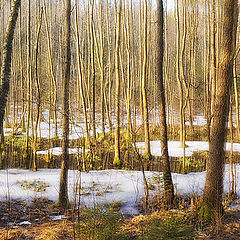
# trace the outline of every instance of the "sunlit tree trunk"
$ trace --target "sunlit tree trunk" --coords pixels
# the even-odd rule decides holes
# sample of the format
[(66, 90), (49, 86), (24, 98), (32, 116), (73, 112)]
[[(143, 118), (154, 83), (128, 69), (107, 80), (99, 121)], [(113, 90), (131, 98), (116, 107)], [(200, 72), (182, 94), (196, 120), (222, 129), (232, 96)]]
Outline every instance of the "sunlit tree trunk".
[(164, 200), (166, 204), (172, 204), (174, 196), (174, 191), (172, 179), (171, 175), (169, 157), (168, 153), (167, 132), (166, 113), (165, 98), (165, 94), (163, 76), (163, 67), (164, 45), (164, 38), (163, 40), (164, 32), (164, 23), (163, 4), (162, 0), (158, 0), (157, 3), (157, 45), (156, 49), (157, 53), (156, 58), (156, 80), (158, 88), (159, 107), (160, 127), (160, 134), (161, 148), (163, 167), (164, 190)]
[(212, 85), (211, 94), (211, 114), (215, 113), (213, 112), (216, 96), (216, 87), (217, 83), (216, 82), (217, 72), (216, 67), (217, 69), (216, 56), (216, 0), (212, 0), (211, 3), (211, 56), (211, 87)]
[[(37, 95), (37, 101), (36, 116), (34, 128), (34, 133), (35, 131), (33, 142), (33, 171), (37, 171), (37, 156), (36, 152), (37, 148), (37, 139), (38, 137), (37, 130), (39, 122), (40, 114), (41, 100), (41, 96), (40, 83), (38, 73), (38, 61), (39, 43), (40, 34), (42, 23), (42, 15), (43, 11), (42, 9), (40, 13), (39, 22), (37, 28), (36, 34), (35, 51), (35, 76)], [(37, 11), (37, 6), (36, 8), (36, 13)]]
[(142, 72), (142, 87), (141, 92), (142, 90), (143, 108), (143, 113), (144, 120), (143, 118), (144, 123), (145, 141), (145, 151), (144, 155), (147, 161), (149, 161), (151, 158), (150, 142), (149, 125), (149, 118), (148, 107), (147, 88), (147, 60), (148, 56), (147, 45), (147, 38), (148, 40), (147, 33), (148, 35), (147, 26), (147, 0), (145, 0), (144, 3), (144, 49), (143, 53)]
[(71, 0), (66, 0), (66, 15), (65, 44), (65, 73), (63, 81), (63, 130), (62, 151), (62, 155), (61, 174), (60, 178), (59, 197), (59, 204), (66, 208), (68, 204), (68, 175), (69, 159), (69, 155), (68, 151), (69, 147), (69, 88), (71, 73), (70, 75), (71, 55), (70, 37), (71, 25)]
[(78, 22), (78, 4), (76, 0), (75, 1), (75, 21), (76, 39), (77, 57), (77, 66), (78, 76), (79, 88), (81, 99), (83, 111), (84, 117), (84, 122), (86, 134), (86, 138), (89, 145), (90, 147), (90, 136), (89, 131), (87, 114), (86, 103), (84, 92), (83, 78), (82, 59), (81, 60), (80, 45), (79, 33)]
[(108, 105), (107, 102), (107, 97), (105, 97), (106, 105), (105, 103), (107, 110), (107, 115), (110, 131), (111, 133), (112, 131), (112, 127), (113, 129), (111, 117), (112, 103), (112, 93), (111, 95), (112, 85), (111, 73), (112, 69), (111, 66), (112, 62), (111, 53), (111, 45), (110, 28), (109, 11), (109, 0), (107, 0), (106, 3), (107, 3), (106, 16), (106, 21), (107, 27), (106, 25), (107, 30), (107, 34), (108, 52), (108, 91), (106, 95), (108, 95)]
[(27, 116), (26, 135), (26, 139), (25, 148), (26, 146), (25, 153), (25, 167), (28, 168), (30, 167), (30, 158), (29, 139), (30, 122), (31, 112), (31, 97), (32, 77), (32, 70), (31, 51), (31, 10), (30, 12), (31, 7), (30, 4), (31, 4), (30, 0), (28, 0), (28, 7), (27, 34)]
[[(56, 139), (58, 138), (57, 115), (57, 85), (56, 78), (54, 72), (53, 60), (52, 45), (50, 34), (50, 30), (48, 17), (46, 7), (45, 0), (42, 0), (43, 2), (44, 17), (46, 29), (47, 41), (47, 47), (49, 67), (49, 73), (51, 77), (51, 83), (50, 83), (52, 88), (50, 90), (50, 95), (51, 101), (49, 102), (52, 102), (54, 108), (53, 115), (55, 128), (54, 139)], [(50, 106), (49, 113), (50, 116), (51, 114), (51, 110), (52, 106)], [(48, 117), (51, 118), (51, 116)], [(53, 90), (53, 95), (52, 93)]]
[(8, 95), (9, 91), (10, 81), (11, 70), (12, 52), (12, 46), (15, 28), (18, 16), (19, 9), (21, 4), (21, 0), (13, 0), (13, 4), (11, 10), (7, 28), (5, 38), (2, 55), (1, 75), (0, 78), (0, 122), (1, 146), (4, 142), (3, 131), (3, 122), (7, 100)]
[(207, 173), (203, 199), (204, 197), (203, 209), (205, 214), (209, 215), (219, 221), (223, 213), (222, 201), (223, 189), (223, 181), (225, 162), (225, 143), (226, 137), (227, 121), (229, 110), (229, 105), (230, 89), (233, 82), (233, 62), (235, 46), (238, 9), (238, 0), (224, 0), (221, 5), (223, 8), (223, 28), (222, 41), (219, 59), (218, 79), (218, 88), (216, 92), (215, 104), (213, 106), (213, 116), (210, 137), (209, 157), (207, 161)]
[(113, 165), (118, 166), (121, 164), (120, 153), (120, 45), (121, 21), (122, 1), (123, 0), (120, 0), (117, 12), (117, 17), (116, 36), (115, 56), (115, 75), (116, 79), (115, 94), (115, 116), (116, 120), (115, 127), (115, 153)]
[(91, 5), (90, 24), (90, 28), (91, 44), (90, 48), (91, 54), (91, 70), (92, 88), (92, 121), (93, 137), (96, 143), (96, 110), (95, 93), (95, 89), (96, 85), (95, 80), (95, 51), (94, 46), (95, 48), (94, 39), (94, 9), (95, 1), (93, 0), (91, 1)]

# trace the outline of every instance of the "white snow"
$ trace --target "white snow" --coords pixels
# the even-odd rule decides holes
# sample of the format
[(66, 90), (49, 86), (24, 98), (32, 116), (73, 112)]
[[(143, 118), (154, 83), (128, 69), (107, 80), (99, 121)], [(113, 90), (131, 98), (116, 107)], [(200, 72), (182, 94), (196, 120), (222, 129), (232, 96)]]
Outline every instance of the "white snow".
[[(80, 199), (81, 205), (92, 206), (96, 204), (102, 204), (116, 202), (121, 202), (122, 205), (121, 210), (123, 214), (135, 215), (139, 214), (137, 206), (144, 194), (144, 189), (142, 173), (138, 171), (110, 170), (94, 171), (81, 173), (76, 170), (69, 170), (68, 179), (68, 188), (70, 201), (73, 202), (75, 194), (76, 184), (80, 182), (81, 187), (77, 191), (77, 199), (79, 191), (81, 192)], [(41, 169), (37, 172), (33, 172), (29, 170), (17, 169), (8, 169), (6, 170), (0, 170), (0, 200), (3, 201), (7, 199), (15, 199), (24, 200), (30, 203), (34, 198), (38, 197), (47, 198), (57, 202), (59, 185), (60, 169)], [(197, 173), (181, 174), (173, 173), (172, 176), (176, 192), (180, 194), (196, 194), (200, 195), (203, 193), (206, 171)], [(48, 185), (44, 191), (37, 192), (30, 189), (24, 190), (19, 183), (26, 181), (30, 183), (36, 180), (42, 183)], [(226, 165), (225, 171), (224, 190), (229, 191), (231, 184), (231, 180), (229, 172), (229, 165)], [(146, 175), (149, 181), (153, 183), (153, 177), (158, 173), (161, 177), (161, 173), (153, 172), (146, 172)], [(237, 193), (240, 197), (240, 189), (239, 191), (240, 181), (237, 176)], [(236, 167), (236, 172), (239, 173), (240, 169), (239, 163)]]
[[(38, 151), (35, 153), (40, 154), (47, 155), (48, 153), (48, 152), (52, 155), (60, 156), (62, 153), (62, 147), (54, 147), (56, 148), (51, 148), (48, 150), (44, 150)], [(68, 151), (69, 149), (69, 154), (73, 154), (82, 153), (83, 151), (80, 147), (79, 149), (75, 148), (69, 148)], [(85, 152), (88, 152), (89, 150), (90, 149), (85, 149)]]
[(52, 215), (54, 216), (50, 216), (53, 221), (55, 221), (63, 219), (65, 216), (63, 215)]
[(21, 222), (15, 225), (18, 225), (16, 226), (27, 225), (31, 225), (32, 223), (28, 221), (24, 221), (22, 222)]
[[(209, 143), (204, 141), (186, 141), (185, 144), (186, 144), (185, 151), (185, 156), (188, 157), (192, 156), (193, 152), (198, 151), (208, 151), (209, 149)], [(174, 157), (182, 157), (183, 155), (183, 149), (181, 146), (179, 141), (168, 141), (168, 144), (169, 156)], [(153, 155), (158, 156), (161, 156), (161, 145), (160, 141), (151, 141), (150, 143), (152, 156)], [(140, 142), (136, 143), (136, 145), (139, 149), (141, 153), (144, 153), (145, 146), (145, 142)], [(233, 143), (233, 151), (236, 152), (240, 152), (240, 144), (238, 143)], [(226, 150), (229, 151), (231, 150), (231, 143), (226, 143)]]

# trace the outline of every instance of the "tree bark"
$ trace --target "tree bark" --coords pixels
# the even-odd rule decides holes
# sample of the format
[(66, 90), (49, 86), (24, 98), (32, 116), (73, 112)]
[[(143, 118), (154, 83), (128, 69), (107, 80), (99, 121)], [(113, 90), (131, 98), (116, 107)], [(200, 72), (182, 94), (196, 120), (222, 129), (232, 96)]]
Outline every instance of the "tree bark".
[(147, 61), (148, 55), (147, 42), (148, 36), (147, 29), (147, 0), (145, 0), (144, 3), (144, 46), (143, 53), (142, 72), (142, 86), (141, 86), (143, 105), (143, 121), (144, 125), (145, 141), (145, 150), (144, 157), (146, 158), (147, 162), (147, 166), (151, 158), (150, 142), (149, 125), (149, 118), (148, 107), (147, 88)]
[(13, 3), (9, 19), (8, 24), (6, 31), (5, 41), (3, 49), (3, 54), (1, 70), (0, 87), (0, 132), (2, 136), (1, 137), (1, 144), (3, 140), (3, 122), (7, 100), (8, 95), (9, 91), (10, 81), (11, 68), (12, 50), (12, 45), (14, 33), (14, 31), (16, 24), (18, 16), (19, 9), (21, 4), (21, 0), (14, 0)]
[(174, 197), (174, 191), (172, 179), (171, 175), (169, 157), (168, 153), (167, 132), (166, 114), (165, 99), (165, 95), (163, 75), (163, 63), (164, 47), (163, 30), (164, 24), (163, 26), (164, 21), (163, 12), (163, 4), (162, 0), (157, 0), (157, 32), (156, 36), (157, 46), (156, 50), (158, 54), (157, 53), (156, 60), (156, 80), (158, 87), (159, 108), (160, 126), (160, 136), (161, 148), (163, 167), (164, 192), (164, 202), (168, 204), (172, 204)]
[(222, 2), (223, 12), (223, 28), (222, 43), (220, 52), (219, 67), (217, 76), (218, 86), (216, 93), (215, 103), (213, 107), (213, 114), (212, 125), (210, 135), (210, 140), (209, 157), (207, 161), (207, 173), (203, 199), (204, 201), (203, 206), (205, 211), (206, 217), (212, 217), (216, 220), (220, 220), (223, 213), (222, 201), (223, 187), (223, 179), (225, 163), (225, 146), (227, 123), (229, 108), (229, 102), (230, 90), (233, 80), (233, 62), (236, 37), (236, 32), (238, 8), (238, 4), (237, 0), (225, 0)]
[(119, 61), (120, 55), (120, 45), (121, 21), (122, 1), (123, 0), (120, 0), (119, 3), (117, 15), (116, 37), (115, 57), (115, 70), (116, 78), (115, 97), (115, 114), (116, 118), (115, 135), (115, 153), (114, 160), (113, 164), (116, 166), (119, 166), (121, 162), (120, 157), (120, 59)]
[(71, 0), (66, 0), (66, 21), (65, 44), (65, 75), (63, 81), (63, 128), (62, 155), (61, 174), (60, 178), (59, 199), (59, 204), (65, 208), (67, 207), (68, 203), (68, 175), (69, 155), (68, 151), (69, 145), (69, 92), (70, 76), (71, 54), (70, 42), (71, 20), (70, 18), (71, 14)]
[(36, 34), (35, 51), (35, 77), (37, 93), (37, 103), (36, 116), (34, 129), (35, 135), (34, 133), (33, 146), (33, 171), (37, 171), (37, 156), (36, 152), (37, 148), (37, 140), (38, 136), (37, 133), (37, 129), (40, 117), (41, 98), (40, 83), (38, 73), (38, 61), (39, 43), (40, 34), (42, 23), (42, 17), (43, 9), (41, 9), (39, 21), (37, 28)]

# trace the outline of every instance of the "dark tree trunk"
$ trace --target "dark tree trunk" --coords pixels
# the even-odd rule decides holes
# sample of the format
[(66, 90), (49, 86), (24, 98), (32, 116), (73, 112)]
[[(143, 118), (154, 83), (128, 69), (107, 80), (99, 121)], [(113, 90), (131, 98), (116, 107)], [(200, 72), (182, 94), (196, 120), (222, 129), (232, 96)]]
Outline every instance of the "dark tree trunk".
[(158, 88), (159, 107), (160, 129), (160, 135), (161, 147), (163, 167), (164, 190), (164, 202), (167, 204), (172, 204), (174, 196), (174, 191), (172, 179), (171, 175), (169, 157), (168, 153), (167, 132), (166, 114), (165, 101), (164, 81), (163, 78), (163, 61), (164, 47), (163, 34), (164, 36), (163, 29), (164, 18), (163, 15), (163, 5), (162, 0), (157, 0), (157, 40), (156, 38), (157, 43), (157, 47), (156, 52), (157, 52), (156, 59), (156, 80)]
[(203, 206), (205, 217), (209, 218), (210, 217), (219, 220), (223, 213), (222, 201), (223, 187), (223, 181), (225, 162), (225, 143), (226, 137), (227, 121), (229, 110), (229, 102), (230, 90), (233, 80), (233, 62), (236, 36), (236, 32), (238, 8), (238, 0), (225, 0), (222, 2), (223, 16), (223, 26), (222, 43), (221, 45), (217, 83), (217, 87), (215, 103), (213, 107), (213, 112), (212, 125), (210, 135), (210, 142), (209, 157), (207, 163), (207, 172), (204, 193), (204, 201)]
[(70, 20), (71, 12), (71, 0), (66, 0), (66, 16), (65, 49), (65, 75), (63, 81), (63, 130), (62, 151), (63, 151), (62, 155), (61, 174), (60, 178), (59, 199), (59, 204), (65, 208), (67, 207), (68, 203), (68, 173), (69, 155), (68, 151), (69, 145), (69, 94), (70, 72), (71, 57), (70, 46), (70, 34), (71, 24)]
[(21, 5), (21, 0), (14, 0), (13, 3), (11, 11), (7, 28), (3, 52), (2, 66), (1, 69), (0, 90), (0, 125), (1, 143), (3, 140), (3, 122), (5, 111), (6, 104), (9, 91), (10, 80), (11, 68), (12, 46), (14, 31), (18, 16), (19, 9)]

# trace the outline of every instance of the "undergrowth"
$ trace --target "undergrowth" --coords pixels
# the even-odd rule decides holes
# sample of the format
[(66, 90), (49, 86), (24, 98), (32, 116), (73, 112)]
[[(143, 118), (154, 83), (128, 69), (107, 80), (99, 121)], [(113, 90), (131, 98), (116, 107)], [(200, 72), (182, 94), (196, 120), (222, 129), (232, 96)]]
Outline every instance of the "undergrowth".
[(78, 234), (79, 239), (104, 240), (109, 240), (114, 239), (119, 240), (124, 239), (128, 239), (124, 232), (119, 233), (118, 231), (122, 223), (122, 218), (120, 212), (117, 210), (112, 206), (107, 207), (107, 208), (101, 206), (97, 206), (93, 208), (85, 208), (81, 213), (81, 217), (80, 221), (76, 224), (77, 236)]
[(139, 237), (139, 239), (146, 240), (176, 240), (181, 239), (188, 240), (195, 239), (196, 235), (196, 234), (195, 230), (193, 226), (185, 222), (183, 217), (182, 216), (178, 216), (174, 214), (169, 213), (169, 214), (164, 217), (166, 218), (160, 218), (156, 217), (151, 219), (150, 220), (147, 224), (144, 224), (143, 228), (143, 232), (142, 236)]
[(129, 220), (124, 220), (118, 210), (111, 206), (109, 207), (102, 207), (98, 206), (93, 208), (87, 208), (82, 211), (80, 221), (76, 225), (76, 230), (78, 239), (101, 240), (126, 240), (130, 239), (143, 240), (178, 240), (182, 239), (186, 240), (197, 239), (197, 232), (193, 226), (186, 219), (186, 215), (182, 213), (162, 212), (157, 212), (150, 215), (140, 216), (135, 217)]

